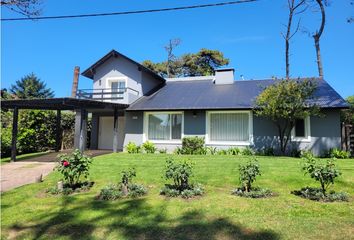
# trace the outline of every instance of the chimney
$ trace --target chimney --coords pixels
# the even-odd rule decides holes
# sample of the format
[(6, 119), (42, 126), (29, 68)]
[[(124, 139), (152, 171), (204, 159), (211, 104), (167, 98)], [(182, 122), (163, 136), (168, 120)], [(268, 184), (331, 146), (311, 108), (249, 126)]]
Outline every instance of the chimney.
[(75, 66), (74, 71), (73, 81), (72, 86), (72, 91), (71, 96), (72, 98), (76, 98), (76, 92), (77, 94), (79, 80), (80, 68), (79, 66)]
[(215, 79), (214, 83), (218, 85), (219, 84), (233, 84), (234, 82), (234, 69), (232, 68), (222, 68), (224, 69), (219, 69), (215, 70)]

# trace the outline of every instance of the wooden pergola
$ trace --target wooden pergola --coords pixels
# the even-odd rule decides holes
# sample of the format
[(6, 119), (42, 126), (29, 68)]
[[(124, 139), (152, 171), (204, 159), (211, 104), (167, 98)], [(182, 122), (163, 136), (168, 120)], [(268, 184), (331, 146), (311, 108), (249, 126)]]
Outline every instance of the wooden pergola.
[(88, 113), (96, 111), (106, 111), (113, 114), (114, 118), (114, 126), (113, 151), (118, 152), (118, 111), (127, 108), (128, 104), (122, 104), (85, 99), (67, 98), (52, 98), (48, 99), (27, 99), (5, 100), (1, 100), (1, 109), (13, 109), (12, 139), (11, 154), (11, 161), (16, 161), (17, 147), (18, 121), (18, 113), (20, 109), (57, 110), (56, 121), (56, 151), (60, 151), (61, 139), (61, 110), (71, 110), (76, 112), (75, 121), (75, 132), (74, 147), (83, 151), (86, 149), (87, 121)]

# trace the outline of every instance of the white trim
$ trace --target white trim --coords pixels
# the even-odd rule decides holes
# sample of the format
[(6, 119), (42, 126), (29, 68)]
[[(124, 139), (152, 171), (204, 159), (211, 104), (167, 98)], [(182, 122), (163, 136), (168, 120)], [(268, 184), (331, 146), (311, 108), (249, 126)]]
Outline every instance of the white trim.
[[(229, 111), (207, 111), (206, 114), (206, 126), (205, 141), (206, 145), (223, 145), (242, 146), (248, 146), (253, 145), (253, 112), (251, 111), (237, 110), (231, 110)], [(247, 113), (249, 116), (249, 141), (211, 141), (209, 137), (210, 133), (210, 114), (214, 114), (212, 113)]]
[[(156, 112), (150, 111), (148, 112), (144, 112), (143, 134), (143, 142), (149, 141), (150, 142), (158, 144), (181, 144), (184, 137), (184, 112), (182, 111), (160, 111)], [(150, 114), (180, 114), (182, 115), (181, 130), (181, 139), (159, 140), (154, 140), (148, 139), (148, 115), (152, 115)], [(170, 131), (172, 131), (172, 128), (170, 128)], [(170, 132), (170, 136), (172, 137), (172, 135)]]
[[(120, 76), (122, 77), (107, 77), (105, 83), (106, 81), (106, 84), (105, 88), (110, 89), (112, 89), (112, 83), (115, 82), (124, 82), (125, 84), (125, 88), (129, 87), (127, 86), (128, 82), (128, 77), (124, 76)], [(123, 93), (123, 98), (125, 98), (125, 93)], [(112, 95), (114, 94), (111, 94), (110, 98), (114, 97)]]
[(295, 125), (291, 131), (291, 141), (294, 142), (311, 142), (311, 131), (310, 120), (310, 116), (308, 116), (304, 119), (305, 129), (305, 137), (296, 137), (295, 134)]

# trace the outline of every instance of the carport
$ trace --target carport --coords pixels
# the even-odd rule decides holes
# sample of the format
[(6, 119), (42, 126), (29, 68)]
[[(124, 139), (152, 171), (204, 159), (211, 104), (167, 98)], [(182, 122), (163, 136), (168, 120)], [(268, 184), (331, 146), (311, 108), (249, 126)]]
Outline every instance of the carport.
[[(5, 100), (1, 100), (1, 109), (13, 109), (12, 134), (11, 161), (16, 161), (17, 147), (18, 121), (18, 116), (19, 110), (24, 109), (51, 110), (56, 110), (57, 113), (56, 118), (56, 146), (55, 151), (59, 151), (61, 143), (61, 110), (68, 110), (75, 111), (75, 124), (74, 147), (83, 151), (86, 149), (87, 139), (87, 123), (88, 113), (100, 112), (104, 112), (114, 117), (113, 132), (113, 152), (118, 152), (118, 115), (122, 113), (128, 106), (127, 104), (123, 104), (93, 100), (72, 98), (65, 98), (37, 99), (27, 99)], [(93, 130), (91, 134), (98, 134)], [(97, 120), (92, 123), (97, 125)]]

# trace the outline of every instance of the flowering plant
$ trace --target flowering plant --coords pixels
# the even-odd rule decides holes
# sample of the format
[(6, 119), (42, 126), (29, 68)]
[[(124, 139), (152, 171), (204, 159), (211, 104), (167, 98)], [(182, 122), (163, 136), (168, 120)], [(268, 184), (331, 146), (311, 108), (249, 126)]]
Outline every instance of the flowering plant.
[(59, 160), (59, 164), (57, 165), (56, 170), (60, 172), (62, 174), (64, 183), (68, 185), (68, 187), (73, 188), (77, 187), (80, 183), (80, 181), (82, 177), (87, 178), (89, 175), (89, 171), (90, 165), (92, 162), (92, 158), (87, 156), (83, 154), (77, 149), (70, 154), (63, 154), (58, 156)]

